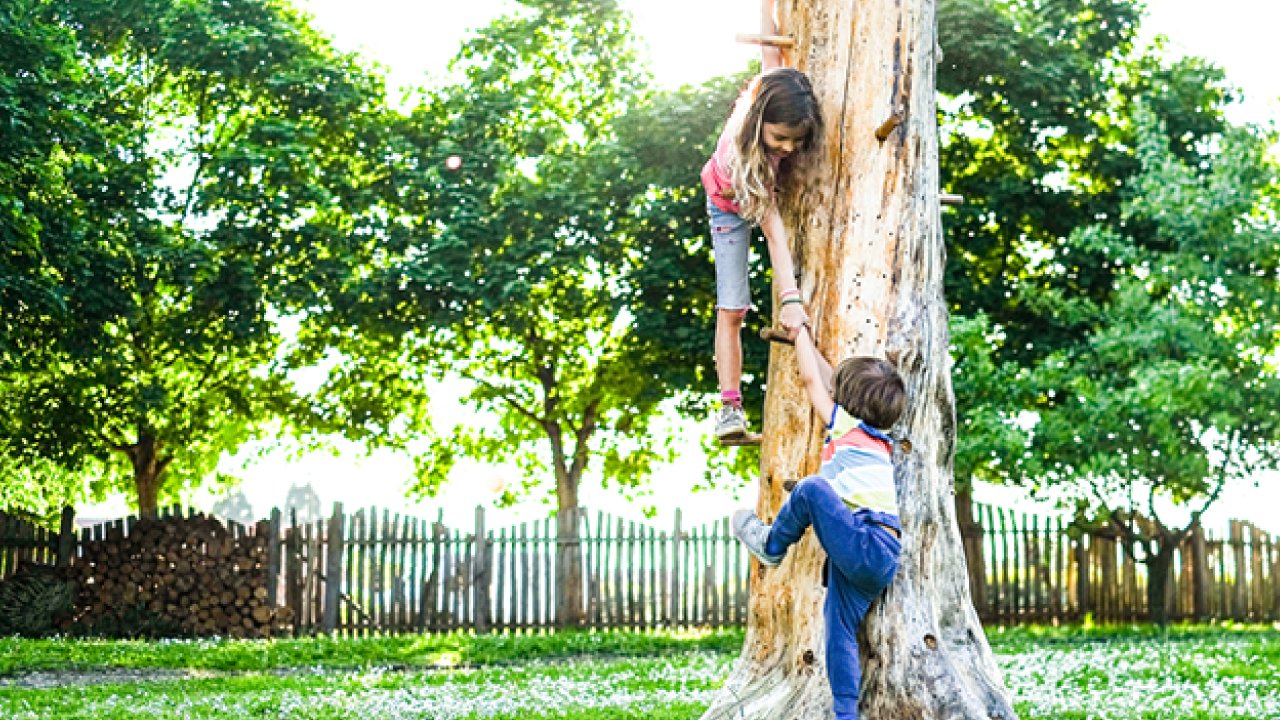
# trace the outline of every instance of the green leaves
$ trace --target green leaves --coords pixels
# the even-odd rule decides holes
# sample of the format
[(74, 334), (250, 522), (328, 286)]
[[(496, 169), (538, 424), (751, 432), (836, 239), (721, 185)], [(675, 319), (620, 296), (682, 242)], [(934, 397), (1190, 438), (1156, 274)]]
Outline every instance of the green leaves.
[(939, 67), (943, 187), (966, 196), (966, 206), (947, 211), (947, 298), (953, 309), (968, 317), (982, 311), (1009, 336), (999, 355), (1027, 366), (1057, 350), (1082, 342), (1094, 318), (1092, 306), (1105, 301), (1111, 290), (1114, 259), (1092, 249), (1067, 255), (1066, 239), (1074, 232), (1094, 225), (1133, 236), (1139, 245), (1155, 242), (1148, 225), (1125, 223), (1121, 208), (1130, 183), (1142, 169), (1135, 153), (1139, 138), (1133, 119), (1139, 97), (1164, 123), (1176, 158), (1195, 164), (1206, 158), (1205, 143), (1225, 129), (1221, 108), (1232, 98), (1221, 71), (1196, 58), (1167, 62), (1158, 47), (1143, 50), (1134, 45), (1142, 8), (1129, 0), (1038, 3), (949, 0), (939, 6), (939, 33), (945, 56)]
[[(316, 304), (305, 327), (298, 363), (338, 336), (342, 359), (319, 394), (323, 405), (346, 409), (361, 401), (360, 394), (337, 379), (358, 371), (376, 386), (408, 369), (420, 375), (463, 378), (472, 384), (465, 403), (497, 419), (468, 422), (448, 436), (421, 427), (432, 446), (417, 459), (418, 493), (434, 494), (459, 458), (516, 464), (528, 479), (522, 491), (554, 489), (538, 483), (554, 476), (558, 501), (574, 503), (584, 472), (599, 471), (605, 483), (635, 488), (671, 453), (669, 442), (651, 435), (662, 401), (686, 388), (688, 319), (676, 339), (645, 323), (645, 317), (681, 303), (711, 307), (706, 290), (688, 294), (690, 258), (710, 288), (706, 246), (691, 254), (682, 238), (692, 221), (673, 232), (668, 217), (652, 202), (655, 177), (637, 155), (664, 142), (657, 127), (632, 121), (653, 112), (633, 51), (627, 19), (612, 2), (530, 2), (519, 13), (496, 20), (463, 48), (454, 64), (467, 80), (433, 93), (388, 135), (394, 194), (384, 197), (390, 218), (384, 244), (347, 268), (327, 307)], [(370, 444), (397, 443), (406, 436), (394, 418), (425, 412), (427, 398), (406, 389), (380, 394), (379, 430), (365, 435)], [(704, 148), (685, 143), (680, 156), (681, 187), (694, 185)], [(705, 236), (705, 212), (690, 192), (681, 191), (682, 212), (703, 217), (694, 233)], [(712, 136), (722, 108), (707, 113), (701, 136)], [(701, 343), (710, 343), (709, 322)]]
[[(44, 252), (46, 289), (22, 288), (18, 307), (42, 306), (47, 312), (23, 315), (25, 323), (7, 336), (25, 352), (0, 359), (0, 411), (8, 418), (0, 438), (10, 459), (25, 464), (53, 463), (68, 477), (91, 482), (96, 496), (110, 489), (133, 489), (143, 510), (211, 477), (220, 456), (271, 430), (278, 417), (305, 424), (317, 415), (299, 400), (276, 360), (282, 341), (274, 318), (316, 295), (330, 273), (330, 258), (365, 244), (373, 222), (365, 213), (377, 201), (373, 160), (364, 155), (382, 131), (381, 83), (349, 57), (336, 54), (284, 4), (262, 0), (234, 0), (223, 3), (59, 0), (24, 18), (23, 27), (44, 33), (65, 60), (45, 65), (80, 94), (52, 96), (48, 102), (77, 117), (91, 141), (74, 148), (65, 139), (43, 151), (45, 157), (66, 158), (59, 206), (70, 221), (38, 224), (28, 233)], [(19, 158), (19, 167), (39, 167), (39, 152)], [(18, 58), (17, 77), (32, 73), (30, 59)], [(23, 268), (24, 278), (40, 277), (34, 268)], [(30, 193), (31, 173), (20, 184)]]
[(1150, 230), (1146, 239), (1093, 227), (1073, 233), (1067, 245), (1071, 250), (1107, 256), (1115, 274), (1114, 289), (1083, 346), (1052, 354), (1038, 367), (1032, 382), (1042, 391), (1032, 447), (1048, 481), (1101, 509), (1122, 507), (1157, 516), (1157, 496), (1201, 508), (1215, 501), (1227, 484), (1280, 464), (1280, 391), (1274, 363), (1280, 295), (1275, 250), (1280, 244), (1280, 224), (1276, 223), (1277, 167), (1266, 156), (1272, 138), (1249, 129), (1233, 128), (1220, 139), (1220, 149), (1202, 169), (1182, 161), (1167, 143), (1167, 127), (1142, 103), (1134, 119), (1139, 131), (1138, 157), (1144, 170), (1133, 182), (1133, 198), (1123, 206), (1123, 218), (1133, 226)]

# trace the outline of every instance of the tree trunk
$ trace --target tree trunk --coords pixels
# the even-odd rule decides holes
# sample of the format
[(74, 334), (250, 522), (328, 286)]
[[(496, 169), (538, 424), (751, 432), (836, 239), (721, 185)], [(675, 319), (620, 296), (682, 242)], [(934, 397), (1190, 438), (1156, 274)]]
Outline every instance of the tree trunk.
[(1147, 599), (1150, 622), (1162, 627), (1169, 623), (1170, 616), (1171, 586), (1173, 562), (1178, 543), (1172, 541), (1169, 537), (1162, 535), (1159, 541), (1159, 547), (1156, 553), (1149, 556), (1146, 562), (1148, 570)]
[(1206, 621), (1209, 617), (1209, 590), (1210, 586), (1206, 542), (1203, 526), (1200, 513), (1194, 513), (1191, 531), (1192, 545), (1193, 604), (1195, 619), (1201, 622)]
[(161, 478), (172, 458), (160, 458), (163, 443), (152, 433), (140, 430), (136, 444), (119, 448), (130, 460), (134, 470), (134, 478), (140, 517), (154, 517), (158, 511), (158, 498), (161, 485)]
[(983, 553), (983, 527), (974, 517), (972, 489), (972, 481), (956, 484), (955, 496), (955, 511), (964, 545), (964, 552), (968, 573), (971, 598), (976, 610), (981, 614), (987, 611), (986, 600), (986, 576), (985, 559)]
[[(949, 373), (947, 309), (943, 298), (944, 248), (941, 230), (935, 94), (935, 4), (930, 0), (866, 3), (849, 0), (779, 0), (780, 28), (795, 39), (790, 62), (811, 77), (827, 123), (823, 164), (807, 191), (812, 210), (803, 218), (783, 207), (795, 241), (794, 253), (821, 352), (834, 361), (855, 354), (883, 355), (896, 364), (908, 386), (909, 407), (894, 433), (898, 440), (894, 461), (903, 534), (902, 566), (891, 586), (869, 611), (860, 641), (863, 651), (861, 718), (1015, 718), (974, 607), (952, 495), (955, 417)], [(742, 657), (704, 719), (824, 719), (832, 717), (832, 695), (825, 676), (820, 571), (824, 557), (811, 532), (776, 570), (764, 570), (754, 562), (749, 628)], [(767, 522), (775, 516), (784, 498), (783, 482), (816, 472), (822, 441), (822, 421), (814, 415), (799, 383), (793, 349), (775, 345), (771, 351), (758, 510)], [(903, 119), (881, 142), (876, 133), (895, 112)]]
[(578, 499), (578, 478), (567, 478), (565, 483), (558, 483), (556, 571), (557, 579), (557, 624), (561, 626), (577, 626), (583, 624), (584, 618), (582, 561)]

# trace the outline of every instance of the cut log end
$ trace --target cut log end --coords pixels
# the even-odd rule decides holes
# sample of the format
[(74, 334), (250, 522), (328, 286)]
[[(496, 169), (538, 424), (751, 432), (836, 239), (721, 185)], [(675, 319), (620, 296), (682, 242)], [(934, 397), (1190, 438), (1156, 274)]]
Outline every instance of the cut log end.
[(726, 447), (759, 446), (762, 444), (762, 435), (757, 433), (746, 433), (744, 434), (718, 438), (719, 446)]

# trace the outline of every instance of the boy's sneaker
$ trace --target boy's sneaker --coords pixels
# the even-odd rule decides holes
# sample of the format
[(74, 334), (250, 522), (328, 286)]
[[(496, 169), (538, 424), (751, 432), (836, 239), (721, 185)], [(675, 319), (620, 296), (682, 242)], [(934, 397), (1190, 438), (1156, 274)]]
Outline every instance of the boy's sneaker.
[(731, 404), (726, 404), (720, 409), (717, 419), (715, 434), (718, 439), (743, 436), (748, 432), (746, 416), (743, 409)]
[(765, 550), (771, 526), (763, 523), (751, 509), (740, 509), (732, 516), (731, 529), (734, 536), (743, 544), (745, 548), (763, 564), (768, 567), (776, 567), (786, 555), (769, 555)]

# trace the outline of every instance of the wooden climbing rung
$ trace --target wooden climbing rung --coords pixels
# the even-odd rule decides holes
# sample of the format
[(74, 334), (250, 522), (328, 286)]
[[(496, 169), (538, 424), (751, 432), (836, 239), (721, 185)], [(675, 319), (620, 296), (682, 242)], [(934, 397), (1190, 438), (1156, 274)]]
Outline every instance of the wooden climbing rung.
[(751, 44), (784, 48), (790, 48), (794, 46), (794, 40), (791, 36), (775, 35), (747, 34), (736, 34), (736, 40), (738, 43)]
[(876, 131), (875, 136), (880, 142), (884, 142), (889, 136), (905, 119), (904, 113), (898, 112), (889, 117)]
[(759, 446), (762, 444), (762, 435), (757, 433), (746, 433), (744, 434), (718, 438), (719, 446), (726, 447)]
[(939, 195), (939, 197), (941, 204), (946, 205), (955, 206), (964, 204), (965, 200), (964, 196), (956, 194), (948, 194), (944, 193)]
[(761, 329), (759, 335), (761, 339), (770, 342), (775, 342), (787, 345), (794, 345), (788, 334), (784, 331), (771, 327), (766, 327)]

